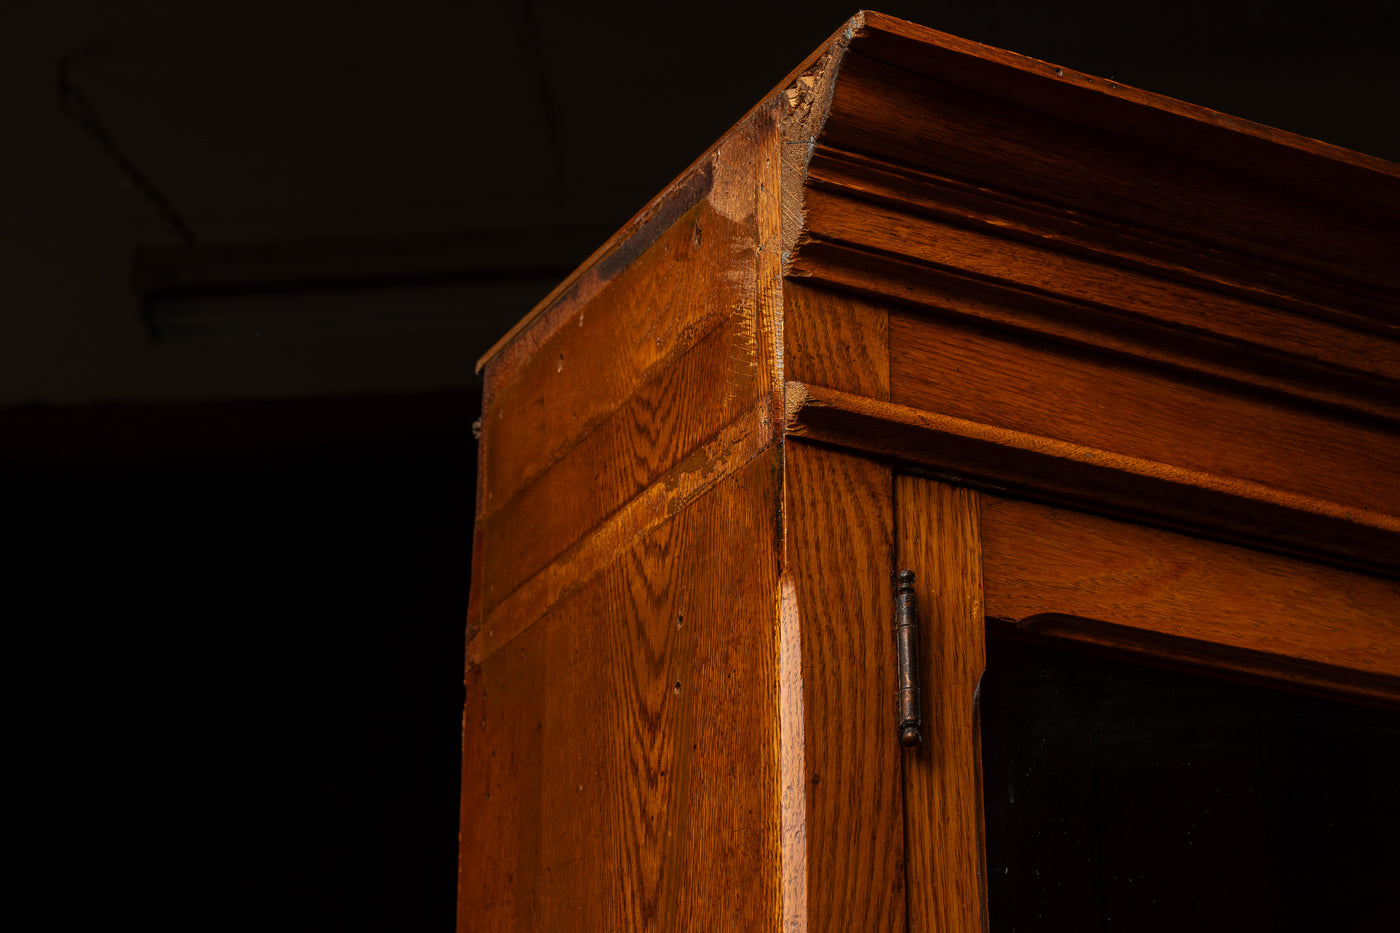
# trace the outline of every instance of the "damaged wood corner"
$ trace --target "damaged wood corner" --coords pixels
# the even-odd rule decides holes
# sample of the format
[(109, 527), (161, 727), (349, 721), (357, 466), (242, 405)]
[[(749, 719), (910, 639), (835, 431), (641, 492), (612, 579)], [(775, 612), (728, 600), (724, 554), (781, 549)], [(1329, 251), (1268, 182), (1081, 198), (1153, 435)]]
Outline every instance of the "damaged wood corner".
[(864, 27), (864, 14), (858, 13), (830, 41), (827, 49), (812, 66), (796, 77), (779, 95), (781, 103), (781, 243), (783, 272), (787, 273), (804, 224), (803, 189), (812, 152), (826, 121), (839, 68), (852, 37)]
[(807, 403), (807, 387), (801, 382), (789, 381), (784, 384), (784, 434), (800, 433), (799, 427), (797, 420), (801, 412)]

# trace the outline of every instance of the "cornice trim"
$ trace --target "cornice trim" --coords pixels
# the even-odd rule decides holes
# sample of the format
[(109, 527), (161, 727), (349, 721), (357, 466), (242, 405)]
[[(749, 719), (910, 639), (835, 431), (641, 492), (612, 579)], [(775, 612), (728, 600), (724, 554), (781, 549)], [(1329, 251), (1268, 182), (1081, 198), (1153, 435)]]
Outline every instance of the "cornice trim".
[(961, 484), (1307, 558), (1387, 576), (1400, 576), (1400, 517), (1305, 496), (1247, 480), (1191, 470), (809, 385), (789, 381), (785, 387), (786, 435), (896, 460), (920, 471)]

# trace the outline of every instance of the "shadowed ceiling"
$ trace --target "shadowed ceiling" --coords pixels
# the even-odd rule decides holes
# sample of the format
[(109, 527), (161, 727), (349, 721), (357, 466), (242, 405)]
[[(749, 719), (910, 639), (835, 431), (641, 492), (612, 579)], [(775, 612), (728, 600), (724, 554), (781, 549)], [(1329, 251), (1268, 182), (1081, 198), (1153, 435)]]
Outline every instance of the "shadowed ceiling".
[[(0, 405), (378, 394), (469, 388), (476, 357), (559, 278), (640, 207), (854, 11), (837, 3), (575, 4), (536, 2), (484, 4), (413, 0), (382, 4), (191, 0), (34, 0), (6, 5), (0, 95), (9, 124), (0, 193), (5, 305), (0, 318)], [(1390, 4), (1352, 0), (1329, 4), (1191, 1), (1161, 6), (1082, 0), (1059, 4), (890, 4), (888, 11), (944, 30), (1398, 160), (1400, 133), (1393, 118), (1400, 92), (1391, 54), (1398, 19)], [(132, 283), (138, 252), (158, 284), (194, 275), (237, 297), (216, 306), (205, 323), (181, 329), (183, 304), (168, 309), (174, 328), (152, 330)]]

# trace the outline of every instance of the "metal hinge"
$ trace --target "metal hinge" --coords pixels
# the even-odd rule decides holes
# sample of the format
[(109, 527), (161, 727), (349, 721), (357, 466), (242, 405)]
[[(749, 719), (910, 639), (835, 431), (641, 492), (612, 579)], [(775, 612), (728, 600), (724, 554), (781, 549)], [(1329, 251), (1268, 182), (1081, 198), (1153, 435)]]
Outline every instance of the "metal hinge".
[(917, 604), (913, 586), (915, 579), (914, 571), (902, 570), (895, 575), (895, 611), (894, 630), (896, 650), (897, 682), (898, 735), (901, 745), (908, 747), (917, 746), (921, 741), (921, 709), (919, 680)]

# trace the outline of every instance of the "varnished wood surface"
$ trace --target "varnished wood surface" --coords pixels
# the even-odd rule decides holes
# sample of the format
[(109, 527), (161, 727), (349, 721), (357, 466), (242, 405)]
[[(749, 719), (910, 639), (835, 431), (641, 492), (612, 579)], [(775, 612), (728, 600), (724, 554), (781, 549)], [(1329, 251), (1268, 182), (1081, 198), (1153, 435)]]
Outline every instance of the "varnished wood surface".
[[(548, 569), (559, 592), (579, 582), (559, 578), (565, 566), (582, 566), (572, 559), (551, 565), (606, 519), (611, 522), (666, 476), (694, 495), (697, 472), (713, 479), (733, 464), (735, 444), (752, 453), (772, 436), (770, 426), (781, 413), (781, 396), (774, 389), (779, 377), (778, 207), (760, 166), (777, 163), (778, 121), (772, 107), (756, 111), (674, 185), (666, 200), (535, 317), (535, 323), (492, 357), (485, 374), (473, 590), (468, 624), (471, 634), (526, 581)], [(761, 436), (736, 438), (732, 426), (741, 421)], [(769, 414), (753, 422), (747, 412), (766, 403)], [(668, 507), (664, 496), (649, 495), (650, 507)]]
[(600, 574), (557, 605), (541, 620), (469, 672), (465, 729), (459, 930), (777, 930), (778, 920), (777, 648), (774, 641), (780, 535), (776, 526), (781, 478), (776, 449), (718, 485), (623, 553)]
[(747, 465), (771, 446), (768, 427), (771, 417), (767, 400), (762, 400), (746, 415), (732, 422), (669, 472), (665, 474), (571, 546), (559, 553), (547, 566), (492, 606), (481, 622), (468, 626), (467, 663), (475, 664), (503, 646), (535, 622), (556, 603), (590, 581), (622, 553), (724, 479)]
[(870, 398), (889, 400), (889, 311), (875, 303), (857, 300), (840, 292), (816, 288), (790, 279), (784, 286), (785, 379), (826, 386)]
[(980, 533), (975, 491), (901, 474), (895, 481), (898, 567), (913, 570), (922, 631), (920, 649), (924, 719), (922, 744), (903, 752), (909, 921), (910, 933), (976, 933), (984, 929), (984, 863), (981, 841), (982, 814), (979, 731), (975, 692), (986, 665)]
[[(679, 464), (728, 425), (746, 414), (762, 395), (755, 376), (757, 368), (749, 333), (741, 317), (726, 319), (675, 362), (660, 368), (632, 396), (566, 453), (505, 503), (489, 499), (481, 519), (486, 564), (483, 596), (483, 610), (489, 613), (502, 599), (604, 519)], [(762, 424), (745, 419), (746, 426), (765, 435), (772, 435)], [(496, 462), (509, 465), (511, 459), (501, 456)], [(547, 398), (543, 408), (556, 403)]]
[(899, 747), (895, 731), (893, 642), (891, 638), (893, 535), (892, 477), (888, 466), (798, 442), (786, 444), (785, 533), (786, 568), (796, 598), (803, 689), (807, 900), (808, 930), (903, 930), (905, 923), (903, 812)]
[(919, 315), (892, 315), (891, 342), (902, 350), (891, 359), (891, 400), (899, 404), (1234, 480), (1257, 483), (1290, 494), (1334, 502), (1352, 508), (1400, 516), (1400, 433), (1318, 412), (1275, 399), (1128, 364), (1111, 356), (970, 328), (934, 325)]
[(1124, 220), (1163, 239), (1197, 242), (1209, 250), (1243, 254), (1329, 278), (1395, 289), (1393, 257), (1400, 232), (1392, 220), (1400, 203), (1400, 169), (1390, 163), (995, 49), (876, 14), (866, 14), (843, 59), (820, 146), (866, 154), (1093, 216)]
[[(565, 319), (546, 339), (530, 333), (540, 344), (522, 361), (506, 356), (492, 363), (486, 373), (482, 423), (492, 442), (485, 447), (482, 468), (488, 477), (488, 500), (480, 505), (486, 510), (510, 498), (618, 408), (642, 384), (674, 364), (700, 338), (732, 316), (752, 310), (755, 287), (753, 252), (758, 242), (755, 223), (756, 191), (738, 191), (753, 180), (743, 176), (748, 166), (733, 166), (727, 157), (709, 173), (704, 197), (678, 217), (632, 264), (617, 271), (588, 304), (555, 309)], [(715, 154), (717, 159), (734, 148), (749, 150), (741, 136)]]
[[(1002, 90), (1002, 99), (1023, 108), (1034, 107), (1073, 126), (1087, 122), (1125, 132), (1152, 133), (1147, 139), (1169, 151), (1189, 150), (1192, 143), (1179, 137), (1193, 125), (1209, 143), (1213, 161), (1227, 161), (1239, 151), (1225, 148), (1231, 144), (1250, 150), (1250, 139), (1281, 148), (1280, 159), (1290, 152), (1305, 166), (1311, 156), (1390, 175), (1400, 175), (1396, 166), (1386, 161), (1192, 104), (965, 39), (883, 13), (867, 11), (853, 19), (861, 53), (960, 88), (980, 83)], [(1128, 114), (1138, 117), (1129, 127), (1117, 126)], [(1064, 89), (1059, 94), (1048, 89), (1052, 86)]]
[[(1161, 375), (1208, 394), (1181, 400), (1207, 406), (1191, 420), (1235, 434), (1241, 421), (1257, 424), (1265, 448), (1270, 434), (1312, 433), (1310, 418), (1361, 425), (1348, 446), (1324, 435), (1317, 443), (1381, 466), (1356, 485), (1380, 489), (1397, 472), (1395, 452), (1372, 440), (1400, 433), (1400, 274), (1392, 259), (1400, 250), (1400, 167), (873, 14), (864, 14), (843, 51), (822, 133), (814, 140), (802, 190), (802, 225), (790, 258), (789, 275), (871, 296), (870, 308), (916, 304), (890, 319), (892, 400), (961, 417), (973, 416), (898, 392), (906, 381), (939, 394), (961, 393), (969, 356), (984, 362), (971, 378), (969, 407), (1004, 373), (1022, 381), (1002, 394), (1098, 407), (1122, 396), (1146, 405), (1165, 395)], [(1054, 354), (1133, 374), (1143, 385), (1055, 384)], [(1293, 489), (1281, 478), (1220, 465), (1221, 474)], [(935, 363), (922, 373), (903, 350), (918, 336)], [(1103, 449), (1114, 446), (1050, 426), (1044, 434)], [(1294, 424), (1258, 419), (1279, 407), (1309, 413)], [(1267, 469), (1287, 451), (1260, 449), (1253, 465)], [(788, 377), (866, 395), (832, 379)], [(1164, 443), (1186, 452), (1192, 441), (1179, 430)], [(1043, 347), (1047, 369), (1026, 368), (1024, 356), (1039, 357)], [(990, 346), (970, 344), (971, 329), (995, 338)], [(1234, 412), (1211, 407), (1209, 395), (1227, 397)], [(1357, 505), (1378, 509), (1377, 499), (1357, 492)], [(950, 347), (941, 326), (946, 320), (958, 329)], [(1146, 433), (1181, 424), (1178, 412)], [(1212, 473), (1209, 461), (1180, 463)]]
[[(971, 277), (956, 268), (927, 265), (887, 256), (876, 256), (851, 246), (823, 241), (808, 243), (796, 267), (805, 281), (845, 291), (849, 299), (871, 305), (918, 305), (931, 320), (990, 330), (1005, 328), (1022, 339), (1101, 352), (1146, 368), (1176, 372), (1180, 378), (1233, 386), (1237, 392), (1267, 395), (1344, 417), (1388, 425), (1400, 424), (1400, 391), (1394, 379), (1323, 363), (1326, 352), (1287, 356), (1259, 344), (1192, 326), (1180, 326), (1123, 314), (1111, 303), (1076, 301), (1036, 288)], [(1373, 322), (1337, 321), (1374, 342), (1381, 358), (1389, 351), (1384, 333), (1376, 334)], [(1328, 327), (1318, 327), (1315, 342), (1326, 343)], [(1316, 305), (1305, 313), (1323, 313)], [(1201, 323), (1211, 322), (1207, 312)]]
[(469, 641), (459, 928), (466, 930), (776, 929), (782, 914), (776, 621), (781, 481), (778, 309), (777, 206), (757, 165), (777, 160), (773, 107), (727, 137), (634, 227), (487, 362)]
[[(926, 243), (905, 244), (871, 226), (863, 230), (839, 212), (836, 202), (844, 200), (857, 216), (865, 206), (897, 215), (896, 224), (929, 232), (956, 226), (964, 242), (980, 233), (998, 236), (1020, 253), (1030, 248), (1071, 263), (1086, 261), (1215, 291), (1263, 306), (1294, 310), (1314, 318), (1385, 333), (1377, 324), (1390, 316), (1390, 305), (1358, 283), (1309, 275), (1290, 266), (1254, 261), (1245, 255), (1195, 249), (1187, 239), (1164, 239), (1134, 223), (1058, 209), (1030, 195), (1010, 193), (860, 153), (822, 148), (813, 153), (806, 174), (808, 187), (824, 195), (830, 220), (843, 225), (846, 245), (863, 254), (863, 263), (879, 261), (870, 250), (895, 245), (907, 259), (921, 254), (937, 264), (938, 256), (929, 256)], [(814, 247), (829, 246), (838, 238), (828, 224), (813, 219), (794, 271), (804, 275), (821, 275), (840, 261), (809, 255)], [(885, 286), (878, 275), (870, 275), (865, 285), (881, 291)], [(1206, 332), (1224, 323), (1197, 316)], [(1165, 308), (1164, 314), (1179, 314), (1181, 309)], [(1072, 317), (1061, 323), (1074, 326)]]
[[(487, 355), (471, 608), (462, 833), (461, 929), (975, 930), (982, 925), (975, 700), (984, 617), (1025, 637), (1059, 638), (1400, 703), (1400, 528), (1400, 224), (1400, 170), (1385, 163), (867, 13), (852, 20)], [(919, 574), (925, 621), (926, 749), (902, 754), (896, 740), (890, 573), (905, 562)], [(1014, 494), (1084, 511), (1013, 501)], [(922, 473), (894, 479), (896, 463)]]
[(1014, 491), (1041, 500), (1091, 509), (1234, 541), (1248, 542), (1390, 574), (1400, 573), (1400, 518), (1239, 480), (981, 423), (816, 387), (788, 383), (787, 430), (791, 435), (891, 458), (987, 488)]
[(1361, 327), (1326, 321), (1327, 306), (1298, 300), (1290, 294), (1278, 294), (1212, 279), (1208, 262), (1200, 273), (1178, 267), (1165, 274), (1114, 252), (1076, 249), (1051, 237), (1033, 237), (1007, 230), (997, 216), (978, 223), (959, 210), (945, 210), (946, 219), (922, 211), (912, 213), (908, 204), (855, 203), (843, 197), (814, 189), (805, 197), (806, 221), (824, 237), (847, 244), (866, 244), (876, 249), (899, 243), (903, 258), (983, 280), (1088, 306), (1090, 314), (1103, 307), (1113, 308), (1119, 319), (1098, 326), (1130, 332), (1136, 321), (1146, 319), (1180, 331), (1199, 333), (1251, 346), (1275, 359), (1296, 359), (1359, 373), (1371, 373), (1395, 385), (1400, 378), (1400, 342), (1378, 340), (1372, 325)]
[(983, 495), (981, 513), (987, 618), (1016, 624), (1030, 634), (1072, 639), (1329, 690), (1400, 700), (1400, 581), (1331, 569), (1275, 555), (1045, 506)]

